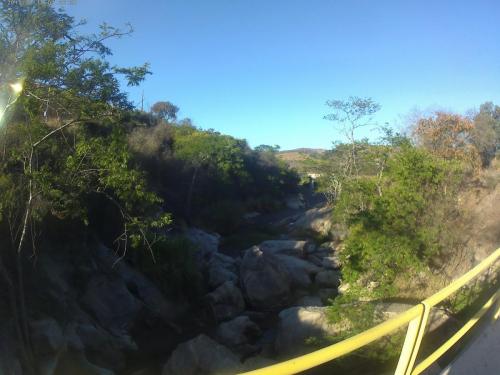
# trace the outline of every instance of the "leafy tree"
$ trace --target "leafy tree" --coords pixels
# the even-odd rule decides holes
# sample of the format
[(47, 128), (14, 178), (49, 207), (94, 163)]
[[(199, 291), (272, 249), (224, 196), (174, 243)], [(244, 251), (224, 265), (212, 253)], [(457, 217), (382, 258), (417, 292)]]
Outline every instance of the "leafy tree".
[(245, 174), (243, 167), (243, 161), (238, 141), (231, 137), (221, 135), (212, 131), (193, 131), (187, 135), (177, 134), (174, 144), (174, 151), (176, 156), (187, 163), (192, 169), (192, 176), (187, 193), (186, 206), (186, 216), (189, 220), (191, 213), (192, 201), (199, 172), (201, 168), (206, 168), (218, 174), (224, 181), (239, 174)]
[(475, 127), (471, 132), (471, 141), (478, 151), (481, 157), (482, 165), (487, 166), (495, 156), (500, 146), (500, 107), (490, 102), (486, 102), (480, 106), (479, 112), (475, 114), (473, 119)]
[(325, 119), (336, 122), (351, 146), (349, 157), (346, 161), (345, 166), (345, 175), (350, 176), (359, 172), (357, 163), (356, 132), (359, 128), (365, 127), (372, 124), (373, 115), (380, 110), (380, 105), (370, 98), (350, 97), (346, 100), (330, 100), (325, 103), (334, 111), (324, 117)]
[(151, 112), (161, 119), (165, 119), (168, 122), (172, 122), (176, 120), (177, 118), (177, 114), (179, 110), (179, 108), (170, 102), (166, 101), (159, 101), (161, 102), (156, 102), (151, 108)]
[(333, 204), (338, 199), (342, 192), (344, 181), (359, 175), (360, 171), (359, 158), (359, 154), (362, 148), (360, 146), (367, 143), (356, 140), (356, 131), (361, 128), (371, 125), (373, 115), (380, 109), (380, 105), (369, 98), (350, 97), (346, 100), (330, 100), (326, 103), (334, 111), (323, 118), (335, 122), (348, 141), (350, 145), (338, 145), (336, 148), (336, 157), (341, 156), (338, 160), (337, 167), (330, 171), (322, 180), (325, 192), (329, 202)]
[(398, 291), (395, 281), (399, 274), (414, 275), (433, 264), (433, 260), (454, 244), (455, 238), (449, 224), (449, 217), (455, 216), (455, 207), (456, 193), (462, 178), (461, 169), (456, 161), (448, 161), (435, 156), (425, 150), (406, 144), (395, 150), (389, 155), (386, 171), (382, 179), (381, 192), (377, 188), (377, 178), (372, 175), (349, 181), (345, 186), (345, 192), (337, 203), (335, 210), (337, 217), (343, 218), (349, 226), (349, 232), (342, 252), (344, 281), (350, 284), (349, 296), (339, 300), (336, 304), (345, 303), (345, 299), (363, 297), (373, 299), (390, 297), (396, 295)]
[(265, 152), (274, 153), (279, 152), (281, 146), (277, 145), (272, 146), (263, 144), (258, 146), (257, 146), (253, 149), (257, 152)]
[(434, 154), (448, 160), (459, 160), (465, 162), (473, 169), (478, 169), (478, 158), (479, 154), (477, 149), (472, 142), (472, 133), (475, 128), (473, 121), (460, 115), (442, 112), (437, 112), (426, 118), (419, 119), (414, 126), (413, 132), (418, 144), (425, 148)]
[(0, 234), (5, 238), (10, 238), (0, 252), (0, 276), (9, 291), (9, 302), (22, 351), (23, 362), (27, 372), (34, 372), (27, 320), (28, 310), (25, 297), (22, 264), (28, 245), (36, 256), (37, 239), (41, 239), (40, 224), (55, 219), (62, 221), (77, 218), (83, 226), (88, 223), (88, 213), (95, 195), (101, 195), (121, 213), (123, 234), (119, 238), (120, 247), (124, 253), (130, 244), (152, 249), (147, 232), (169, 224), (169, 215), (155, 215), (160, 199), (148, 190), (142, 173), (133, 167), (128, 151), (126, 139), (119, 126), (124, 113), (133, 107), (121, 91), (116, 74), (124, 74), (130, 85), (136, 85), (149, 73), (147, 64), (141, 67), (123, 68), (111, 66), (105, 59), (111, 52), (104, 42), (109, 39), (128, 35), (132, 30), (123, 31), (103, 24), (99, 33), (87, 36), (78, 34), (77, 26), (72, 17), (54, 10), (48, 3), (1, 0), (0, 5), (0, 86), (14, 88), (20, 95), (15, 106), (10, 106), (2, 115), (3, 126), (1, 140), (3, 151), (0, 160)]

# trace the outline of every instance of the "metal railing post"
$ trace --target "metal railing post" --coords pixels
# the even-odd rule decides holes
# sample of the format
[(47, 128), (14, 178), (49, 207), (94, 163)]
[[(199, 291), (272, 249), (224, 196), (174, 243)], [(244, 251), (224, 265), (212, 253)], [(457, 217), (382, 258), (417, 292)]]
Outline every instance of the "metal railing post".
[(395, 375), (405, 375), (406, 371), (408, 367), (417, 338), (418, 337), (419, 329), (421, 323), (424, 309), (423, 308), (419, 316), (410, 321), (408, 326), (406, 335), (397, 366), (395, 371)]
[(432, 306), (431, 306), (423, 302), (421, 304), (423, 308), (420, 317), (413, 320), (409, 323), (407, 334), (396, 370), (395, 375), (411, 375), (418, 353), (426, 328), (427, 323)]

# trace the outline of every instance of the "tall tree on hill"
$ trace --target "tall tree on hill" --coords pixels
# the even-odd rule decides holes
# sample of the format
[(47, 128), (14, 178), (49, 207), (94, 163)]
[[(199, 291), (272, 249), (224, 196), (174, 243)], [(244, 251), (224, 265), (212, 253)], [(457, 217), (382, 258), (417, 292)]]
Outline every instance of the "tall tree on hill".
[(161, 101), (155, 103), (151, 108), (151, 112), (157, 116), (158, 118), (166, 120), (168, 122), (174, 122), (177, 118), (177, 114), (180, 109), (169, 101)]
[(351, 150), (345, 167), (347, 176), (357, 175), (359, 171), (357, 163), (356, 131), (361, 128), (372, 124), (373, 115), (380, 110), (380, 105), (370, 98), (350, 97), (346, 100), (329, 100), (325, 103), (334, 111), (324, 116), (324, 118), (330, 121), (334, 121), (347, 139), (351, 146)]
[(146, 189), (142, 173), (132, 168), (124, 135), (117, 125), (123, 113), (133, 107), (120, 89), (117, 74), (124, 75), (129, 85), (137, 85), (149, 72), (147, 64), (138, 67), (122, 68), (110, 65), (105, 59), (111, 52), (104, 41), (130, 34), (130, 27), (123, 31), (104, 24), (98, 33), (87, 36), (79, 34), (73, 18), (52, 8), (50, 2), (5, 0), (0, 0), (0, 90), (15, 88), (19, 97), (15, 106), (3, 108), (1, 141), (3, 152), (0, 158), (0, 232), (5, 241), (0, 252), (0, 281), (9, 292), (9, 300), (26, 373), (35, 373), (27, 319), (28, 310), (24, 293), (23, 260), (28, 247), (36, 256), (38, 232), (37, 223), (49, 217), (60, 220), (75, 219), (88, 223), (88, 198), (93, 194), (101, 195), (115, 206), (122, 215), (124, 232), (119, 241), (125, 250), (130, 243), (146, 241), (145, 230), (150, 226), (161, 226), (168, 222), (167, 216), (149, 220), (143, 207), (159, 204), (159, 199)]

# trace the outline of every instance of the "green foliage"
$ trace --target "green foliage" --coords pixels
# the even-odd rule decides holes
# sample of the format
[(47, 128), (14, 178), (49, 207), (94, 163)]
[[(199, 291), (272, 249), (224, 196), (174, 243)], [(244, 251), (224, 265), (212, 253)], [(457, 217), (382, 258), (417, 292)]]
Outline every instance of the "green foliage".
[(201, 210), (200, 215), (201, 222), (205, 225), (206, 228), (224, 235), (229, 234), (237, 230), (243, 222), (243, 217), (245, 210), (243, 203), (239, 201), (231, 200), (220, 200), (206, 206)]
[(253, 211), (266, 212), (280, 208), (284, 197), (297, 189), (298, 175), (276, 157), (276, 152), (250, 150), (246, 142), (211, 130), (201, 130), (185, 122), (170, 124), (161, 122), (153, 126), (136, 126), (129, 135), (129, 143), (141, 165), (148, 173), (149, 181), (162, 194), (170, 209), (178, 219), (182, 218), (222, 233), (230, 233), (239, 226), (245, 212)]
[(1, 1), (0, 5), (1, 63), (10, 67), (2, 72), (0, 86), (7, 82), (22, 79), (24, 90), (19, 98), (11, 119), (4, 124), (2, 138), (4, 152), (0, 161), (0, 171), (3, 177), (1, 207), (5, 214), (0, 225), (11, 230), (15, 242), (23, 244), (24, 236), (16, 238), (13, 233), (26, 233), (26, 226), (54, 219), (63, 220), (79, 220), (85, 225), (89, 225), (89, 212), (96, 195), (101, 195), (121, 213), (117, 220), (123, 231), (118, 242), (125, 252), (129, 245), (140, 246), (149, 231), (154, 231), (170, 224), (170, 216), (159, 212), (160, 198), (149, 190), (143, 173), (135, 167), (128, 148), (127, 139), (119, 124), (131, 106), (120, 86), (116, 74), (124, 74), (130, 85), (137, 85), (149, 72), (147, 63), (140, 67), (125, 68), (113, 67), (105, 58), (112, 53), (103, 41), (129, 34), (131, 30), (122, 31), (108, 25), (102, 25), (99, 33), (87, 36), (78, 34), (77, 25), (72, 18), (42, 2)]
[[(334, 337), (331, 337), (329, 341), (334, 343), (342, 341), (359, 333), (363, 332), (384, 320), (382, 312), (376, 308), (376, 302), (359, 302), (359, 295), (353, 293), (338, 296), (333, 304), (329, 307), (328, 314), (329, 319), (333, 322), (344, 322), (346, 328)], [(352, 354), (343, 360), (344, 364), (340, 363), (339, 365), (348, 366), (351, 361), (362, 358), (363, 361), (372, 360), (379, 366), (383, 363), (388, 361), (392, 361), (398, 358), (405, 338), (405, 331), (400, 329), (389, 336), (380, 339), (370, 345), (366, 346)]]
[(201, 283), (202, 279), (195, 264), (193, 255), (196, 247), (184, 237), (166, 237), (164, 236), (152, 244), (153, 258), (146, 252), (142, 252), (138, 253), (137, 267), (157, 285), (163, 293), (170, 296), (179, 297), (196, 297), (201, 290)]
[(480, 106), (479, 112), (474, 117), (474, 124), (475, 126), (471, 133), (471, 142), (477, 149), (480, 155), (483, 166), (488, 166), (500, 148), (500, 106), (495, 105), (491, 102), (486, 102)]
[(453, 214), (455, 193), (460, 181), (460, 169), (456, 164), (433, 156), (425, 151), (411, 146), (404, 146), (393, 153), (387, 161), (387, 167), (378, 190), (375, 178), (370, 176), (353, 179), (346, 182), (335, 210), (336, 218), (342, 218), (350, 227), (342, 256), (346, 265), (343, 270), (345, 280), (350, 283), (360, 282), (361, 275), (366, 282), (375, 281), (380, 285), (369, 293), (374, 297), (388, 297), (396, 292), (393, 282), (400, 272), (414, 273), (420, 271), (449, 244), (444, 228), (445, 218)]

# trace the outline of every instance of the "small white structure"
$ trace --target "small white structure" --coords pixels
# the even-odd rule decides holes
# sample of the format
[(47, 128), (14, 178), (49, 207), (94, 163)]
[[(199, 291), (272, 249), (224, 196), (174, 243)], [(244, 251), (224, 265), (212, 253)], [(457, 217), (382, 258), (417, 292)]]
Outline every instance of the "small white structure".
[(322, 176), (320, 175), (322, 174), (316, 173), (307, 173), (307, 176), (313, 179), (314, 180)]

